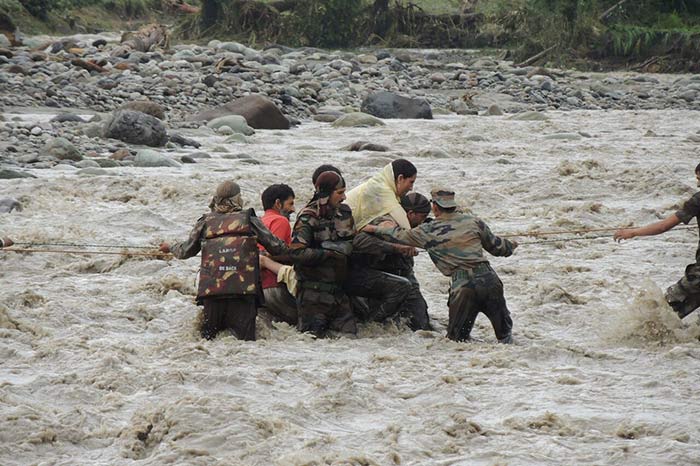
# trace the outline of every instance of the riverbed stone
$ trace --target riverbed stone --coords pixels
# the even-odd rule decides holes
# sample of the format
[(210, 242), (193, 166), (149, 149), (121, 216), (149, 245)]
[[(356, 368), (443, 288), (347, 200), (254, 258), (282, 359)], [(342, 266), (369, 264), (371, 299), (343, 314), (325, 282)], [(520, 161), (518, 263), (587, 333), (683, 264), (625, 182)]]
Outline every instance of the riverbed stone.
[(331, 125), (336, 128), (345, 127), (379, 126), (385, 126), (386, 124), (380, 119), (368, 114), (361, 112), (352, 112), (341, 117), (334, 121)]
[(230, 135), (234, 133), (238, 133), (246, 135), (253, 135), (255, 132), (247, 123), (246, 119), (239, 115), (227, 115), (212, 120), (206, 125), (210, 128), (216, 130), (217, 133), (225, 135)]
[(190, 120), (199, 121), (209, 121), (223, 116), (232, 115), (238, 115), (244, 117), (250, 127), (257, 129), (289, 129), (290, 125), (289, 120), (284, 116), (279, 108), (267, 97), (257, 94), (253, 94), (235, 100), (224, 105), (216, 108), (200, 112), (193, 116)]
[(381, 118), (425, 119), (432, 119), (432, 112), (430, 106), (426, 100), (406, 97), (390, 92), (384, 91), (380, 91), (369, 95), (363, 100), (361, 107), (362, 112)]
[(140, 112), (128, 110), (119, 110), (113, 114), (112, 118), (105, 124), (103, 133), (104, 137), (116, 139), (133, 144), (140, 144), (155, 147), (164, 146), (168, 140), (166, 128), (160, 120), (150, 115)]
[(58, 137), (49, 141), (44, 148), (44, 152), (54, 157), (59, 160), (68, 160), (79, 161), (83, 159), (83, 157), (78, 149), (68, 140), (62, 137)]
[(134, 159), (134, 166), (141, 167), (181, 167), (180, 163), (165, 155), (153, 150), (147, 149), (143, 149), (137, 153)]

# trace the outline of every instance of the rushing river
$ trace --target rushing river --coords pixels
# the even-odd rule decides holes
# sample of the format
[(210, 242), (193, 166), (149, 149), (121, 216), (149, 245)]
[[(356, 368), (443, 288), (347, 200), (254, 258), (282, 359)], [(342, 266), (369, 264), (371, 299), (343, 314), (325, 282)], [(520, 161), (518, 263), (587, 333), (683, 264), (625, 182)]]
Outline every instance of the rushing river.
[[(696, 313), (680, 322), (665, 304), (662, 290), (679, 278), (696, 253), (698, 231), (681, 228), (662, 235), (615, 244), (609, 236), (556, 243), (525, 236), (514, 256), (491, 260), (503, 281), (514, 324), (515, 346), (497, 345), (489, 321), (481, 314), (468, 344), (446, 340), (448, 279), (435, 270), (425, 252), (418, 256), (416, 269), (437, 331), (416, 333), (391, 325), (363, 325), (357, 338), (342, 337), (317, 341), (284, 324), (258, 325), (258, 342), (243, 342), (226, 335), (209, 342), (198, 337), (194, 296), (199, 257), (183, 261), (68, 254), (0, 254), (0, 465), (78, 465), (190, 464), (194, 465), (541, 465), (545, 464), (700, 465), (700, 324)], [(2, 181), (0, 195), (20, 199), (25, 210), (0, 215), (0, 231), (18, 241), (149, 246), (184, 238), (205, 209), (216, 184), (229, 177), (240, 183), (246, 203), (261, 212), (260, 193), (269, 184), (283, 182), (294, 187), (298, 209), (312, 196), (311, 173), (321, 162), (338, 165), (352, 188), (398, 155), (412, 160), (419, 169), (416, 190), (427, 195), (434, 184), (454, 187), (459, 203), (484, 219), (496, 234), (610, 227), (649, 223), (670, 214), (694, 191), (698, 144), (685, 139), (698, 131), (696, 111), (548, 111), (549, 121), (514, 121), (507, 117), (441, 116), (432, 121), (386, 120), (386, 127), (338, 129), (311, 121), (289, 131), (257, 131), (249, 144), (225, 144), (223, 136), (194, 136), (213, 157), (177, 168), (113, 168), (108, 176), (82, 176), (71, 170), (31, 170), (38, 178)], [(347, 152), (340, 148), (359, 140), (388, 145), (392, 152)], [(24, 120), (44, 121), (48, 115), (22, 114)], [(251, 158), (227, 159), (224, 154), (242, 154)]]

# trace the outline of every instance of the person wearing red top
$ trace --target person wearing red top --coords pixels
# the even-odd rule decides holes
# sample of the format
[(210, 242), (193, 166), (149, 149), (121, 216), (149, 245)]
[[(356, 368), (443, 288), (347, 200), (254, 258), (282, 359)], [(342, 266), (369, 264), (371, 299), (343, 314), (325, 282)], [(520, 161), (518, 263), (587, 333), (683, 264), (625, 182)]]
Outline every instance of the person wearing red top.
[[(295, 197), (293, 190), (287, 184), (274, 184), (265, 189), (261, 195), (263, 207), (265, 212), (261, 219), (265, 226), (276, 236), (289, 245), (291, 241), (291, 226), (289, 220), (290, 215), (295, 211), (294, 203)], [(289, 291), (284, 283), (278, 282), (277, 274), (264, 267), (261, 272), (263, 293), (265, 300), (265, 310), (271, 315), (274, 320), (280, 320), (296, 326), (298, 313), (295, 299)]]

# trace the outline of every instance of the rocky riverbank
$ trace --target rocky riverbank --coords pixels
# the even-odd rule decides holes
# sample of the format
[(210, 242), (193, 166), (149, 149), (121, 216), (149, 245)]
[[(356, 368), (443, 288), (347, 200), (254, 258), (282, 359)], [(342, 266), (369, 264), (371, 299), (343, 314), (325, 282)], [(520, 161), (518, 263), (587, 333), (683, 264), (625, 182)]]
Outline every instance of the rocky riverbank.
[[(625, 74), (591, 74), (534, 67), (515, 67), (512, 62), (481, 56), (469, 50), (368, 50), (356, 52), (289, 48), (277, 45), (260, 51), (235, 42), (212, 41), (205, 46), (185, 44), (143, 52), (125, 49), (114, 34), (96, 36), (85, 35), (62, 38), (36, 37), (25, 40), (26, 47), (0, 47), (0, 103), (5, 112), (22, 112), (24, 107), (59, 114), (56, 118), (40, 122), (4, 121), (0, 126), (3, 171), (0, 176), (14, 176), (7, 171), (27, 168), (49, 168), (60, 165), (103, 169), (133, 163), (139, 144), (165, 147), (167, 153), (184, 145), (197, 146), (197, 137), (238, 132), (235, 128), (214, 126), (191, 119), (198, 112), (224, 105), (246, 95), (260, 95), (270, 100), (294, 126), (312, 118), (331, 122), (345, 113), (359, 111), (363, 100), (376, 91), (388, 91), (428, 102), (433, 114), (451, 113), (481, 115), (521, 114), (515, 118), (542, 118), (547, 110), (652, 109), (699, 109), (700, 76)], [(156, 116), (140, 117), (135, 126), (148, 126), (149, 137), (163, 142), (154, 144), (135, 138), (121, 138), (107, 128), (114, 120), (112, 112), (127, 108)], [(234, 141), (245, 141), (245, 135), (235, 135)]]

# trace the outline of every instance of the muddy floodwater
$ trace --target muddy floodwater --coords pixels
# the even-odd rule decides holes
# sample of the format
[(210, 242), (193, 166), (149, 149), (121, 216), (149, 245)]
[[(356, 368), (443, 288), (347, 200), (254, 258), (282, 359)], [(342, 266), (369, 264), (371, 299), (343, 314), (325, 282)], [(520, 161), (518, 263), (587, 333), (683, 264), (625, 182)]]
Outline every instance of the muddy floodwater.
[[(616, 244), (609, 238), (567, 234), (568, 242), (537, 242), (553, 237), (522, 237), (515, 256), (490, 260), (502, 279), (514, 323), (514, 346), (497, 345), (489, 321), (480, 314), (469, 344), (446, 340), (448, 278), (438, 273), (425, 253), (418, 255), (416, 269), (437, 331), (416, 333), (395, 324), (361, 326), (358, 336), (315, 340), (284, 324), (258, 325), (258, 342), (245, 342), (223, 335), (211, 342), (200, 339), (197, 329), (198, 308), (193, 302), (199, 257), (182, 261), (112, 255), (0, 253), (0, 464), (7, 465), (558, 465), (563, 464), (700, 465), (700, 326), (698, 312), (681, 322), (664, 303), (663, 292), (693, 260), (699, 236), (696, 227)], [(333, 128), (327, 123), (307, 122), (289, 131), (258, 130), (248, 143), (225, 143), (225, 137), (190, 133), (212, 157), (176, 168), (116, 167), (105, 176), (87, 176), (72, 169), (29, 170), (37, 178), (1, 181), (0, 194), (18, 199), (25, 210), (0, 215), (0, 231), (20, 242), (147, 246), (186, 238), (191, 226), (206, 209), (215, 184), (230, 177), (240, 183), (246, 203), (262, 213), (259, 195), (268, 184), (283, 182), (294, 187), (298, 210), (312, 194), (310, 175), (320, 163), (333, 163), (343, 171), (351, 188), (395, 158), (408, 157), (418, 168), (416, 191), (427, 194), (435, 184), (455, 188), (459, 204), (483, 218), (496, 234), (598, 228), (651, 223), (672, 213), (697, 190), (693, 171), (698, 161), (697, 112), (677, 110), (609, 111), (546, 112), (547, 121), (518, 121), (506, 116), (438, 116), (433, 120), (387, 120), (383, 128)], [(340, 148), (360, 140), (386, 145), (391, 152), (348, 152)], [(6, 119), (46, 121), (52, 114), (5, 114)], [(196, 151), (179, 148), (178, 156)]]

